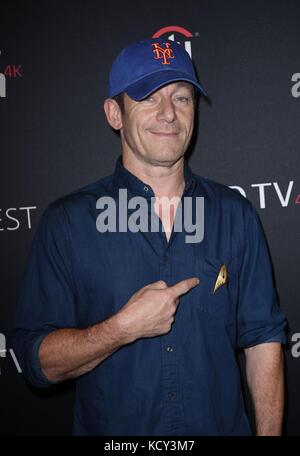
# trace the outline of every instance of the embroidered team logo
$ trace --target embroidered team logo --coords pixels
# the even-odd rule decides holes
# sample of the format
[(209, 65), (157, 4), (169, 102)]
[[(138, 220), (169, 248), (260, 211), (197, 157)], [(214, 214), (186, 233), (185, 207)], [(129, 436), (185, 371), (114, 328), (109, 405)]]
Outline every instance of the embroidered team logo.
[(154, 59), (158, 60), (163, 59), (161, 62), (163, 65), (167, 65), (171, 63), (168, 59), (174, 59), (175, 57), (170, 43), (165, 43), (165, 49), (161, 47), (159, 43), (153, 43), (152, 46), (154, 47), (153, 51), (154, 55)]

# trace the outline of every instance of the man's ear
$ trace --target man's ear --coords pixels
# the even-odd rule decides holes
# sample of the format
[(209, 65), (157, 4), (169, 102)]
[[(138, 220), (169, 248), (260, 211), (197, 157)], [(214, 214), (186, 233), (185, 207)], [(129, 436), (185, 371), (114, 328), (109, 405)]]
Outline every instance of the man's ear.
[(109, 98), (104, 101), (104, 109), (106, 116), (108, 122), (110, 126), (116, 130), (120, 130), (122, 127), (122, 115), (121, 110), (118, 104), (115, 100)]

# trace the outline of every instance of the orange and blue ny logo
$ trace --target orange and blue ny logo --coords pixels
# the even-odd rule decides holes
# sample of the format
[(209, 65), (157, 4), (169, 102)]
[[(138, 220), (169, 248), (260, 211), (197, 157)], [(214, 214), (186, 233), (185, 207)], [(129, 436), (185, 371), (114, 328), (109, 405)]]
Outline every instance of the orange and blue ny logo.
[(154, 57), (157, 60), (162, 59), (164, 60), (160, 62), (164, 65), (172, 63), (167, 60), (169, 59), (174, 59), (175, 57), (170, 43), (165, 43), (165, 49), (161, 47), (159, 43), (154, 43), (151, 45), (155, 48), (153, 49)]

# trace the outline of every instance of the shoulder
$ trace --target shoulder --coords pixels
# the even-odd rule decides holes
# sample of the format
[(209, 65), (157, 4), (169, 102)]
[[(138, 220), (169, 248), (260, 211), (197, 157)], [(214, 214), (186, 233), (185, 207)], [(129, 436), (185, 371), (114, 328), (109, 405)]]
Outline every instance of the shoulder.
[(95, 209), (97, 200), (103, 196), (112, 196), (113, 192), (113, 174), (96, 181), (60, 197), (50, 203), (46, 208), (45, 212), (53, 215), (64, 212), (65, 214), (72, 215), (79, 215)]
[(235, 222), (246, 228), (250, 220), (257, 220), (258, 217), (257, 212), (252, 203), (237, 190), (205, 177), (194, 174), (194, 177), (197, 183), (197, 188), (196, 192), (197, 196), (204, 196), (204, 206), (211, 211), (220, 214), (225, 218)]
[(246, 198), (237, 190), (208, 178), (198, 175), (194, 174), (194, 177), (197, 183), (198, 191), (202, 192), (204, 197), (208, 198), (211, 201), (219, 202), (220, 198), (223, 202), (227, 202), (229, 204), (235, 204), (243, 206), (247, 206), (252, 205), (250, 201)]
[(83, 225), (86, 225), (88, 221), (93, 221), (96, 217), (96, 204), (99, 197), (108, 195), (112, 196), (114, 192), (113, 185), (113, 175), (109, 175), (62, 196), (49, 203), (42, 211), (38, 224), (37, 231), (45, 236), (51, 233), (59, 235), (63, 233), (67, 235), (72, 227), (76, 228)]

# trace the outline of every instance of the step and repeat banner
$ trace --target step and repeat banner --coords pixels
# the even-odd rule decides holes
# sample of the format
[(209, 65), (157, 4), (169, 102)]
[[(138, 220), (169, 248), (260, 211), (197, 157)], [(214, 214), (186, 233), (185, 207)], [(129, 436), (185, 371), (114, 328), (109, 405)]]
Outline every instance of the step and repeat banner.
[(300, 435), (300, 284), (299, 275), (300, 253), (300, 172), (299, 154), (300, 150), (300, 2), (296, 0), (259, 0), (245, 1), (197, 0), (133, 1), (117, 3), (106, 1), (48, 1), (3, 2), (0, 7), (0, 140), (1, 160), (0, 239), (1, 251), (0, 274), (0, 435), (67, 435), (71, 433), (75, 383), (68, 382), (46, 390), (35, 389), (26, 382), (11, 343), (11, 330), (21, 280), (33, 237), (42, 213), (49, 203), (59, 197), (112, 173), (120, 150), (119, 138), (108, 125), (104, 117), (103, 102), (107, 95), (108, 72), (115, 57), (125, 45), (145, 37), (162, 37), (179, 42), (192, 56), (201, 82), (209, 93), (209, 99), (200, 101), (196, 133), (189, 161), (194, 172), (234, 188), (251, 201), (259, 213), (269, 245), (280, 304), (288, 319), (288, 343), (285, 347), (286, 381), (286, 404), (284, 431), (285, 435)]

